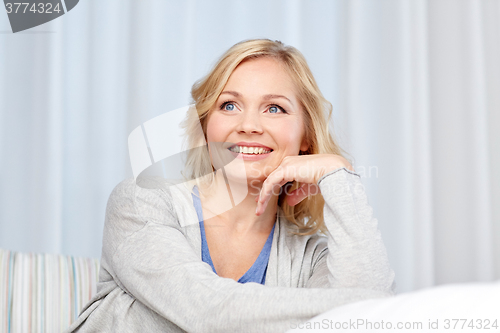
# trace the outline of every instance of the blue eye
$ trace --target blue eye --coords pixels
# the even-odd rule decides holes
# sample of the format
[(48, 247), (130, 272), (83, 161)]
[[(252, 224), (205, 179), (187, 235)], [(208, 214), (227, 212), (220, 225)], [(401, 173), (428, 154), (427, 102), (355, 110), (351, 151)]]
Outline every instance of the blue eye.
[(271, 106), (270, 106), (268, 110), (269, 110), (269, 113), (273, 113), (274, 114), (279, 112), (280, 110), (283, 113), (287, 113), (283, 108), (277, 105), (273, 105)]
[(228, 111), (233, 111), (235, 108), (234, 104), (230, 103), (228, 103), (224, 105), (224, 109)]

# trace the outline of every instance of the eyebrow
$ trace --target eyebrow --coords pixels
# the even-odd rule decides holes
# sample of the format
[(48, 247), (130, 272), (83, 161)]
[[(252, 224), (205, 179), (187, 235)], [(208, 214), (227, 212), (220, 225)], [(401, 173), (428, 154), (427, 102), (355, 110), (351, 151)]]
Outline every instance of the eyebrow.
[[(293, 104), (290, 99), (283, 95), (273, 94), (269, 94), (264, 96), (263, 97), (264, 100), (268, 100), (277, 98), (281, 98), (285, 99), (293, 105)], [(241, 97), (241, 94), (237, 92), (233, 91), (224, 91), (220, 94), (228, 94), (232, 95), (236, 97)]]

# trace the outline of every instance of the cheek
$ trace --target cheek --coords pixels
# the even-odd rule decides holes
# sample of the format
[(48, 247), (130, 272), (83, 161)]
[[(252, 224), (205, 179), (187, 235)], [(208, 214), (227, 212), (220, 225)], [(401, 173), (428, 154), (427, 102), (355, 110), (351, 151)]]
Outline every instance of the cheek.
[(220, 134), (221, 130), (220, 122), (213, 114), (208, 120), (206, 128), (207, 141), (218, 141), (217, 138), (218, 134)]
[(207, 141), (213, 141), (212, 136), (212, 135), (214, 132), (213, 128), (212, 128), (210, 124), (211, 123), (207, 124), (206, 131), (206, 135)]
[(305, 134), (304, 124), (300, 123), (292, 123), (294, 124), (289, 124), (289, 126), (283, 126), (281, 132), (281, 136), (289, 143), (290, 147), (291, 148), (295, 150), (295, 149), (300, 147)]

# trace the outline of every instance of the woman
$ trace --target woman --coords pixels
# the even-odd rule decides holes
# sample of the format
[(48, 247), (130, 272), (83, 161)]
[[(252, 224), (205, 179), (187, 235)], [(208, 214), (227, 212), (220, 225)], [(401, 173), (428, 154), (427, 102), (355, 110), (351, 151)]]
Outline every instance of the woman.
[[(186, 125), (190, 146), (195, 148), (202, 139), (209, 143), (208, 150), (191, 149), (187, 162), (187, 175), (196, 181), (174, 186), (166, 181), (150, 180), (148, 186), (139, 186), (132, 180), (124, 181), (115, 188), (108, 202), (98, 291), (69, 331), (82, 332), (280, 332), (336, 306), (359, 300), (392, 295), (394, 286), (394, 274), (389, 265), (386, 252), (358, 176), (328, 132), (328, 122), (324, 113), (330, 105), (322, 96), (302, 55), (295, 49), (271, 40), (251, 40), (237, 44), (227, 51), (209, 74), (193, 86), (192, 94), (200, 122), (187, 119)], [(201, 123), (202, 137), (196, 136), (193, 129)]]

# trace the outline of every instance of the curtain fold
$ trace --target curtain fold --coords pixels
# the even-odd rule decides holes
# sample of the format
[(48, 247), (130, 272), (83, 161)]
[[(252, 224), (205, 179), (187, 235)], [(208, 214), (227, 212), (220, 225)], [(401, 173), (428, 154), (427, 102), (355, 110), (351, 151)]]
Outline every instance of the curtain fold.
[(0, 20), (0, 247), (14, 251), (33, 251), (99, 258), (106, 201), (113, 187), (131, 173), (128, 157), (127, 136), (135, 128), (151, 118), (190, 103), (189, 95), (192, 84), (206, 74), (221, 54), (236, 42), (251, 38), (276, 39), (299, 48), (307, 59), (322, 91), (333, 107), (332, 128), (341, 145), (354, 160), (354, 167), (360, 172), (397, 276), (398, 292), (447, 283), (500, 279), (500, 2), (493, 0), (336, 0), (206, 1), (143, 0), (108, 1), (84, 0), (64, 16), (41, 26), (12, 35), (6, 14)]
[(485, 82), (486, 76), (499, 73), (491, 73), (484, 61), (485, 45), (491, 41), (485, 39), (482, 27), (484, 13), (496, 3), (468, 1), (461, 2), (461, 6), (454, 6), (452, 1), (429, 2), (430, 60), (430, 79), (433, 150), (432, 154), (433, 194), (435, 207), (433, 217), (435, 235), (436, 283), (448, 282), (483, 281), (492, 280), (494, 268), (493, 263), (494, 250), (491, 237), (493, 225), (491, 214), (490, 167), (489, 163), (487, 122), (489, 114), (485, 104), (488, 98)]

